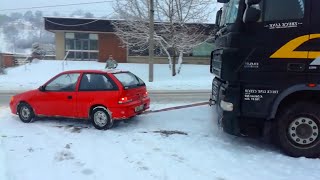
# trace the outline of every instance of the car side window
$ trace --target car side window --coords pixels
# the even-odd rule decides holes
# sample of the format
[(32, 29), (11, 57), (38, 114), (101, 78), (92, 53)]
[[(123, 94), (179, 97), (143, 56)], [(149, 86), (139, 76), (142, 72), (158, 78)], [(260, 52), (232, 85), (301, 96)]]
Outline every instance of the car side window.
[(80, 73), (73, 73), (69, 74), (64, 74), (59, 76), (52, 81), (48, 84), (46, 85), (45, 90), (48, 91), (75, 91), (77, 82), (80, 75)]
[(145, 83), (139, 78), (133, 74), (128, 72), (124, 72), (122, 73), (117, 73), (113, 74), (122, 84), (125, 88), (134, 87), (132, 88), (139, 86), (145, 86)]
[(116, 86), (109, 78), (102, 74), (95, 74), (91, 73), (93, 74), (84, 74), (80, 82), (80, 86), (79, 91), (100, 91), (115, 90), (116, 88)]

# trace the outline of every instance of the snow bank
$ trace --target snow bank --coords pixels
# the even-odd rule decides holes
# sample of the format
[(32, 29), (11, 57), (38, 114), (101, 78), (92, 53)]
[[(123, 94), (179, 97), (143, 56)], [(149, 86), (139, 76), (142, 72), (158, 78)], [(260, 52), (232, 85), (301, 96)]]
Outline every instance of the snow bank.
[[(180, 74), (175, 77), (171, 77), (168, 65), (162, 64), (163, 65), (155, 64), (154, 83), (148, 83), (148, 64), (119, 64), (118, 69), (128, 70), (137, 75), (145, 81), (149, 90), (207, 90), (211, 89), (211, 84), (213, 76), (209, 71), (209, 65), (183, 65), (183, 67)], [(43, 61), (35, 62), (30, 65), (28, 65), (7, 69), (7, 75), (0, 75), (0, 91), (12, 91), (27, 90), (37, 88), (53, 76), (63, 71), (63, 64), (61, 60), (55, 61)], [(103, 69), (106, 64), (90, 61), (69, 61), (64, 66), (64, 70), (89, 69)]]

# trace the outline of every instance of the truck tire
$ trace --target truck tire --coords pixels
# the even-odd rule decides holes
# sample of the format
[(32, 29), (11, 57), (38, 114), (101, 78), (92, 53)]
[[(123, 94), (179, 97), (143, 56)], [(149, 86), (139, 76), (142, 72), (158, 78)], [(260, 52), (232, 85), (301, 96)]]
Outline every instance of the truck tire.
[(320, 122), (320, 106), (319, 104), (303, 102), (298, 102), (280, 111), (276, 123), (276, 136), (277, 143), (284, 152), (289, 155), (293, 157), (299, 157), (316, 158), (320, 157), (320, 138), (319, 134)]

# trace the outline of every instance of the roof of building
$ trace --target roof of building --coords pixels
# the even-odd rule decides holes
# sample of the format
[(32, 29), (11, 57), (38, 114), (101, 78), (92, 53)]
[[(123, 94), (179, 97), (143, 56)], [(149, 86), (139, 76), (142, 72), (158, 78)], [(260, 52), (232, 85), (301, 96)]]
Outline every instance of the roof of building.
[[(87, 18), (83, 18), (51, 17), (46, 17), (44, 18), (45, 24), (45, 29), (49, 31), (75, 31), (100, 32), (114, 32), (114, 28), (112, 24), (113, 21), (122, 21), (124, 20), (106, 19)], [(193, 26), (195, 25), (199, 25), (203, 26), (204, 29), (205, 27), (207, 33), (215, 28), (215, 24), (206, 24), (188, 23), (187, 25)], [(158, 24), (162, 22), (157, 22), (154, 24)]]
[(46, 17), (44, 18), (45, 24), (45, 29), (49, 31), (81, 31), (102, 32), (114, 32), (114, 30), (110, 20), (99, 19), (95, 19), (65, 18), (50, 17)]

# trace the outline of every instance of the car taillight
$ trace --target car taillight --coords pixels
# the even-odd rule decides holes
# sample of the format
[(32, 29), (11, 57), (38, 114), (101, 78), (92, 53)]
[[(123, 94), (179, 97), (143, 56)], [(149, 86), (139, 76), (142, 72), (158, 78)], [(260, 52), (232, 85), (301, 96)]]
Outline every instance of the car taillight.
[(145, 98), (148, 97), (148, 92), (147, 91), (145, 92), (143, 97)]
[(118, 102), (120, 104), (122, 104), (127, 103), (132, 101), (132, 99), (128, 99), (128, 97), (121, 97)]

